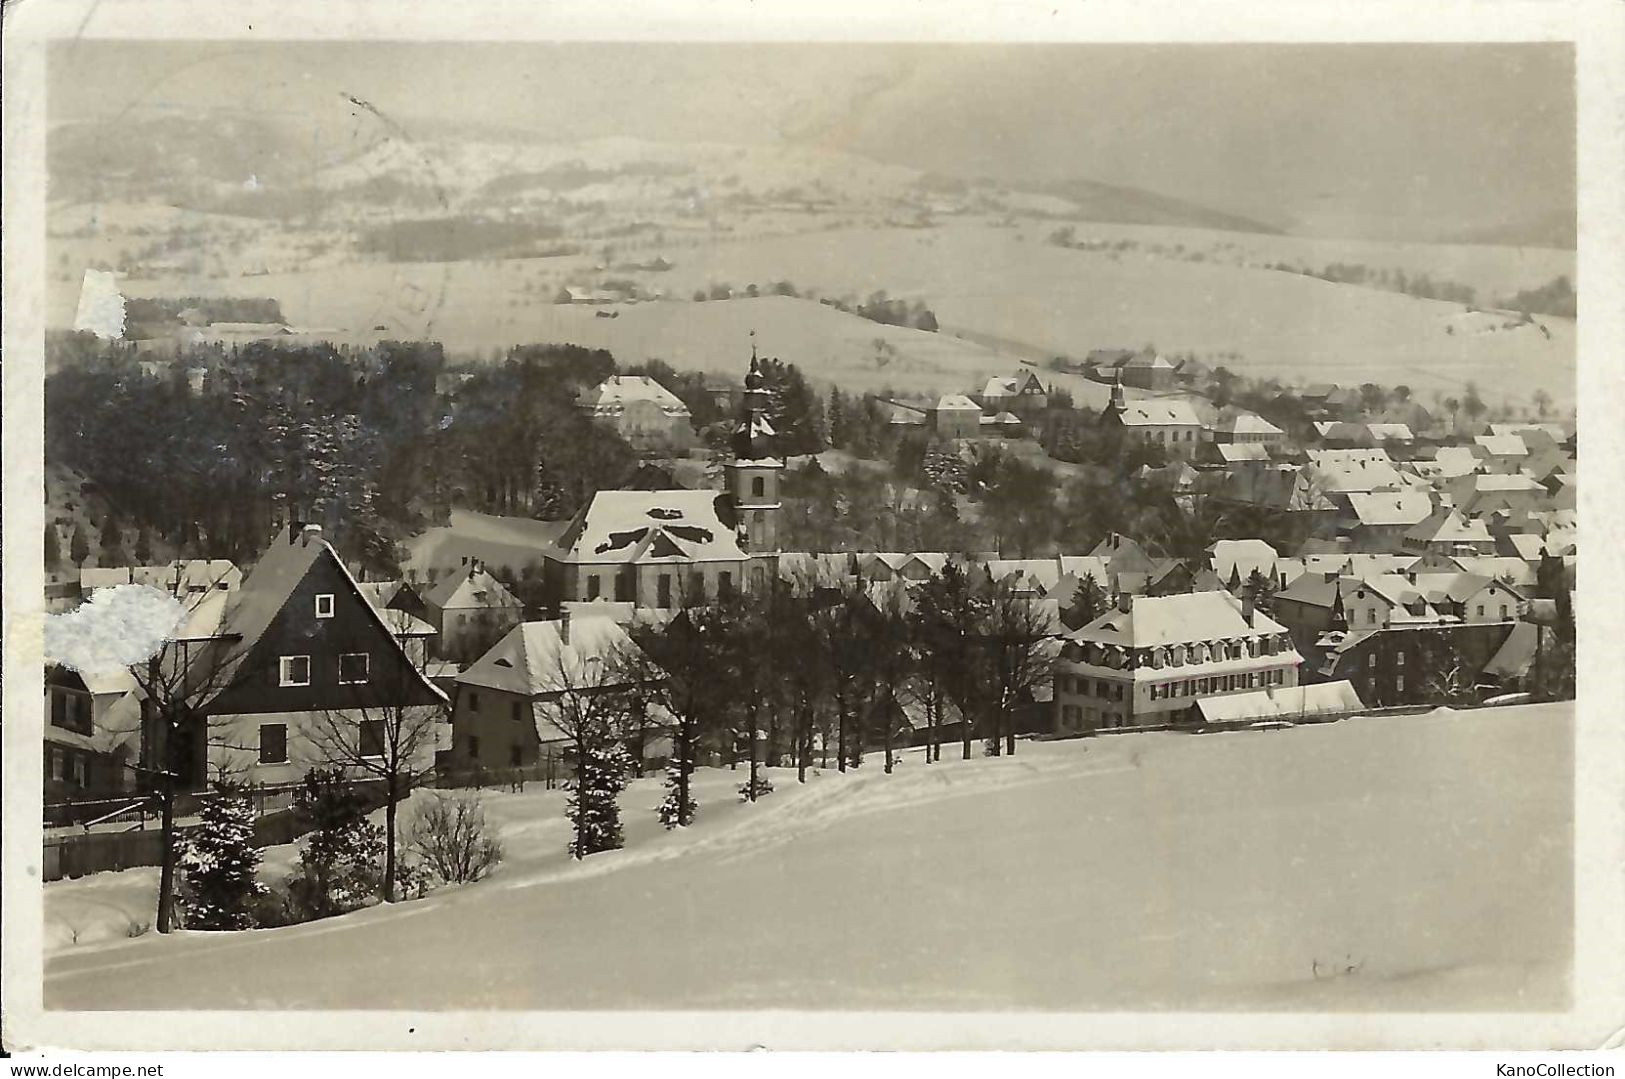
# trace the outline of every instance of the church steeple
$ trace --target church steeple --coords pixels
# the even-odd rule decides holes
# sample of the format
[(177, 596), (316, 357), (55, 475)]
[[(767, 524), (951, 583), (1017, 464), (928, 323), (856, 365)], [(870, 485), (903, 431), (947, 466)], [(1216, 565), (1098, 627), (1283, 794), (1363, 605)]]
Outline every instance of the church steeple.
[(752, 555), (776, 552), (777, 547), (776, 518), (780, 506), (778, 490), (779, 475), (785, 466), (777, 455), (777, 436), (767, 416), (771, 392), (757, 352), (752, 331), (751, 363), (744, 380), (744, 392), (739, 419), (732, 434), (730, 459), (725, 462), (729, 491), (737, 514), (741, 542)]
[(776, 458), (776, 433), (767, 417), (771, 394), (762, 372), (752, 330), (752, 346), (750, 366), (744, 380), (744, 390), (740, 416), (731, 438), (731, 449), (736, 460), (757, 460)]

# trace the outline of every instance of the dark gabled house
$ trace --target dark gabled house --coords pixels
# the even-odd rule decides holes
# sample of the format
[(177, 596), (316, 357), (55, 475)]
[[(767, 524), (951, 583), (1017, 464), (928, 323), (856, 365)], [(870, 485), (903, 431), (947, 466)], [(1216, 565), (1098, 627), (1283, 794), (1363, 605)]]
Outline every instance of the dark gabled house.
[[(224, 776), (240, 782), (274, 786), (298, 782), (310, 767), (326, 764), (319, 731), (335, 723), (356, 723), (360, 728), (352, 742), (364, 750), (383, 735), (377, 724), (394, 709), (423, 708), (427, 720), (440, 722), (447, 697), (430, 682), (317, 527), (309, 526), (279, 535), (225, 604), (217, 626), (204, 638), (190, 642), (183, 664), (197, 690), (194, 704), (198, 722), (208, 728), (192, 732), (193, 756), (192, 787)], [(425, 743), (414, 767), (431, 765), (434, 745)], [(154, 731), (142, 740), (148, 754), (158, 747)]]

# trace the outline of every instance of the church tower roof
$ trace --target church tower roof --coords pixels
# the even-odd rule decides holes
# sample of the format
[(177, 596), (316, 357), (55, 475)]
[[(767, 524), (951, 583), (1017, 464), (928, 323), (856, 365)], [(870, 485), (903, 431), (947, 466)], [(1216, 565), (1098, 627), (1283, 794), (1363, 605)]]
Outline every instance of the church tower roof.
[(744, 380), (744, 392), (740, 416), (732, 434), (731, 447), (734, 458), (740, 461), (775, 459), (777, 434), (767, 416), (772, 395), (753, 340), (750, 366)]

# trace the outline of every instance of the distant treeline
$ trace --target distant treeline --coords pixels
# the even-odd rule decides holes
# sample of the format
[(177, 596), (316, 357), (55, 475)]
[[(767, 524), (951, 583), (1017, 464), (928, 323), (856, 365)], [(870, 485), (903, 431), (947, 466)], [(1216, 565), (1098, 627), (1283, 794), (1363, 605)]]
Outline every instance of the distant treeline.
[(1497, 306), (1530, 314), (1544, 314), (1568, 318), (1577, 318), (1577, 297), (1574, 287), (1567, 276), (1560, 276), (1547, 284), (1531, 290), (1523, 290), (1511, 297), (1498, 302)]
[(451, 262), (496, 257), (520, 257), (536, 253), (536, 244), (560, 239), (562, 231), (558, 225), (531, 221), (514, 221), (475, 217), (460, 216), (393, 221), (370, 227), (360, 234), (356, 246), (361, 254), (380, 255), (391, 262)]
[[(171, 325), (181, 323), (181, 312), (196, 311), (199, 320), (206, 323), (233, 322), (281, 324), (285, 322), (277, 299), (268, 297), (204, 297), (189, 296), (176, 298), (125, 298), (126, 327)], [(127, 331), (126, 337), (139, 336)]]

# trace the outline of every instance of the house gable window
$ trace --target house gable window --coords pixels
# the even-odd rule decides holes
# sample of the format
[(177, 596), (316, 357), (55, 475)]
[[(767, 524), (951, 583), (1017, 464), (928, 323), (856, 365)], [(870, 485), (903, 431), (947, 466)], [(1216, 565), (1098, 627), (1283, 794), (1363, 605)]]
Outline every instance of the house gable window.
[(601, 586), (599, 574), (589, 574), (587, 578), (586, 599), (590, 601), (599, 599)]
[(370, 672), (370, 657), (368, 653), (348, 653), (340, 655), (338, 680), (342, 684), (352, 684), (367, 683)]
[(310, 685), (311, 662), (309, 655), (280, 656), (279, 667), (279, 685), (285, 687)]
[(318, 594), (315, 598), (315, 617), (319, 619), (327, 619), (334, 617), (335, 605), (335, 594)]
[(383, 720), (365, 720), (360, 723), (359, 732), (359, 743), (360, 755), (365, 758), (379, 758), (385, 755), (385, 729)]
[(518, 701), (511, 704), (511, 719), (516, 722), (521, 721), (522, 715), (521, 705)]
[(471, 692), (468, 694), (469, 708), (471, 712), (479, 712), (479, 696), (477, 692)]
[(281, 723), (266, 723), (259, 726), (259, 763), (264, 764), (286, 763), (288, 759), (287, 752), (287, 726)]

